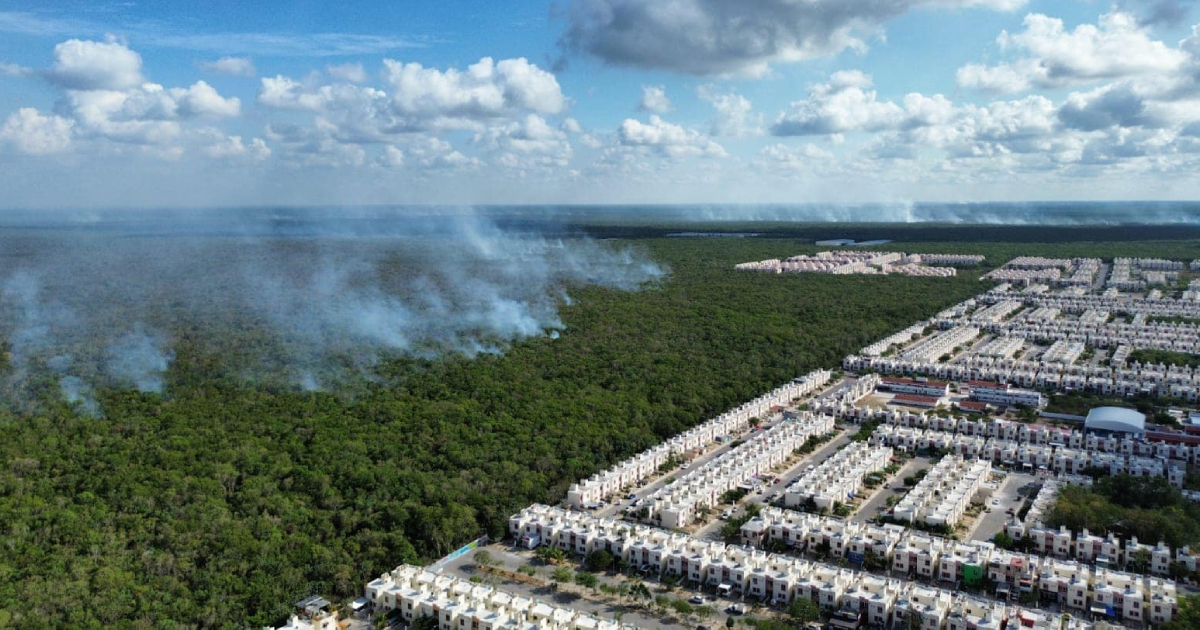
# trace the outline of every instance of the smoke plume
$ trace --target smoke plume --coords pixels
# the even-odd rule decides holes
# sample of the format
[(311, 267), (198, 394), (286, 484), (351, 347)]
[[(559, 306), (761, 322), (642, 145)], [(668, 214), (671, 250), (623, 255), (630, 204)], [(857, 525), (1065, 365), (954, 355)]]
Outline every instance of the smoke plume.
[(94, 387), (127, 388), (170, 395), (171, 369), (179, 343), (192, 343), (205, 334), (221, 356), (250, 363), (237, 375), (254, 379), (266, 372), (298, 389), (322, 389), (349, 373), (369, 375), (382, 357), (396, 355), (426, 357), (503, 352), (513, 341), (544, 335), (556, 337), (564, 325), (559, 312), (572, 288), (587, 285), (629, 291), (665, 275), (665, 270), (631, 250), (552, 230), (504, 224), (477, 213), (458, 210), (414, 213), (402, 209), (332, 210), (68, 213), (0, 231), (0, 340), (7, 340), (8, 366), (0, 364), (0, 383), (10, 395), (27, 396), (39, 387), (35, 374), (40, 365), (56, 382), (63, 398), (85, 413), (96, 413)]

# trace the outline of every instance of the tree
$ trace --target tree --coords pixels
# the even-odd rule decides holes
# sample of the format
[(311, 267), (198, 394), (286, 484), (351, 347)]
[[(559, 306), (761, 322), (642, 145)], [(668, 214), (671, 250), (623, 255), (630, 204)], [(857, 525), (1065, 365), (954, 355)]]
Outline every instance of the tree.
[(819, 619), (820, 615), (820, 609), (812, 600), (806, 597), (795, 597), (788, 606), (787, 613), (792, 619), (801, 624)]
[(994, 535), (993, 542), (997, 548), (1012, 550), (1014, 546), (1014, 540), (1011, 535), (1004, 531), (1001, 531)]
[(575, 583), (581, 586), (595, 590), (599, 582), (597, 577), (595, 574), (587, 572), (577, 572), (574, 577)]
[(549, 545), (541, 545), (535, 553), (536, 557), (545, 563), (550, 564), (557, 564), (565, 559), (565, 553), (559, 548)]
[(1171, 621), (1161, 626), (1162, 630), (1194, 630), (1200, 627), (1200, 596), (1196, 595), (1180, 596), (1177, 601), (1178, 609)]
[(499, 563), (499, 561), (494, 558), (489, 551), (485, 549), (477, 550), (473, 555), (473, 558), (476, 565), (483, 567), (488, 567)]
[(565, 583), (572, 581), (572, 572), (566, 567), (559, 566), (555, 568), (552, 574), (552, 579), (556, 582)]
[(609, 570), (615, 565), (615, 558), (608, 550), (596, 549), (587, 555), (584, 565), (588, 571), (597, 572), (604, 572)]
[(1151, 555), (1149, 550), (1144, 548), (1139, 548), (1126, 560), (1133, 572), (1140, 573), (1145, 573), (1151, 561)]
[(1168, 566), (1168, 574), (1170, 578), (1176, 581), (1183, 581), (1189, 576), (1190, 572), (1184, 563), (1176, 561), (1172, 561)]

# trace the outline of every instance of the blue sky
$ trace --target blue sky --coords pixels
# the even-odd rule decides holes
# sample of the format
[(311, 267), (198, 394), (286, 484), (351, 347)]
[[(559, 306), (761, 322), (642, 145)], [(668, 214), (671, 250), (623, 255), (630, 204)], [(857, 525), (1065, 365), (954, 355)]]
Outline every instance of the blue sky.
[(559, 2), (9, 2), (0, 0), (0, 183), (7, 191), (0, 205), (16, 207), (409, 203), (614, 203), (1198, 198), (1200, 145), (1200, 12), (1191, 0), (1130, 0), (1123, 5), (1073, 0), (766, 0), (750, 3), (709, 0), (563, 0)]

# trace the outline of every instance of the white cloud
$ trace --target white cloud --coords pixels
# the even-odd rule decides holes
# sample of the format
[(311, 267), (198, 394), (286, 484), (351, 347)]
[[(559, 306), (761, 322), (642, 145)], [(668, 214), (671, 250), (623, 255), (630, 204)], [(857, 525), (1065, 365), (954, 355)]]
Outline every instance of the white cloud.
[(388, 145), (384, 149), (380, 156), (380, 164), (389, 168), (400, 168), (404, 166), (404, 160), (405, 156), (403, 151), (396, 146)]
[(798, 147), (793, 147), (779, 143), (774, 143), (766, 146), (759, 150), (755, 163), (760, 167), (781, 172), (790, 175), (794, 175), (803, 172), (810, 172), (829, 167), (835, 160), (834, 156), (828, 151), (811, 143), (807, 143)]
[(244, 77), (251, 77), (255, 76), (257, 71), (251, 59), (247, 57), (239, 57), (227, 56), (211, 61), (200, 62), (199, 67), (203, 72)]
[(840, 71), (833, 74), (829, 82), (813, 85), (807, 99), (791, 103), (790, 110), (781, 114), (771, 128), (772, 134), (781, 136), (826, 135), (860, 131), (874, 131), (891, 128), (900, 124), (904, 117), (904, 110), (893, 102), (878, 101), (876, 91), (867, 89), (872, 83), (870, 76), (858, 71)]
[(463, 170), (477, 168), (481, 163), (478, 158), (465, 156), (444, 140), (433, 136), (418, 136), (410, 141), (408, 145), (408, 153), (415, 159), (416, 165), (425, 170), (443, 171)]
[(533, 113), (521, 120), (490, 128), (484, 132), (476, 135), (475, 140), (495, 149), (514, 151), (521, 153), (540, 153), (571, 152), (566, 139), (566, 133), (548, 124), (545, 119)]
[(697, 91), (699, 97), (710, 104), (715, 109), (715, 116), (709, 123), (710, 135), (721, 137), (738, 137), (757, 136), (763, 133), (763, 115), (754, 113), (752, 103), (745, 97), (735, 93), (718, 93), (712, 85), (701, 85)]
[(726, 155), (724, 148), (704, 135), (663, 120), (658, 115), (651, 115), (648, 122), (644, 123), (635, 119), (627, 119), (622, 122), (617, 133), (618, 142), (623, 146), (650, 149), (664, 156), (673, 158), (692, 156), (721, 157)]
[(772, 63), (796, 62), (834, 54), (847, 49), (863, 50), (866, 45), (864, 39), (881, 33), (885, 22), (917, 7), (950, 8), (971, 7), (1010, 10), (1023, 5), (1025, 0), (759, 0), (751, 2), (720, 0), (573, 0), (566, 8), (566, 29), (559, 42), (566, 51), (590, 54), (608, 63), (666, 70), (698, 75), (763, 75)]
[(327, 65), (325, 69), (326, 73), (332, 78), (336, 80), (352, 83), (365, 83), (367, 80), (367, 74), (362, 64), (357, 62), (353, 63), (348, 62), (340, 65)]
[(444, 71), (425, 67), (418, 63), (403, 63), (388, 59), (384, 60), (386, 83), (391, 87), (393, 107), (401, 114), (430, 119), (469, 121), (481, 119), (507, 117), (527, 111), (544, 114), (557, 114), (566, 107), (566, 100), (555, 77), (523, 58), (507, 59), (496, 62), (488, 56), (463, 71), (451, 68)]
[(188, 88), (174, 88), (170, 90), (170, 94), (176, 101), (178, 105), (178, 112), (181, 117), (235, 117), (240, 115), (240, 101), (237, 97), (224, 98), (212, 87), (204, 81), (199, 81)]
[(117, 41), (100, 42), (71, 39), (57, 45), (54, 50), (54, 62), (46, 76), (64, 88), (78, 90), (124, 90), (136, 87), (142, 83), (142, 60), (139, 54)]
[(671, 100), (667, 97), (664, 86), (652, 86), (642, 85), (642, 96), (639, 102), (638, 108), (643, 111), (659, 114), (663, 114), (672, 110)]
[(1024, 91), (1030, 88), (1031, 84), (1030, 77), (1037, 72), (1033, 69), (1018, 69), (1018, 66), (1028, 65), (1025, 61), (1018, 64), (1008, 64), (990, 67), (980, 64), (968, 64), (958, 69), (956, 73), (957, 84), (962, 87), (976, 89), (990, 93), (1014, 93)]
[(573, 118), (568, 117), (563, 120), (560, 127), (564, 131), (573, 134), (579, 134), (583, 132), (583, 129), (579, 122)]
[(259, 162), (266, 160), (271, 156), (271, 150), (261, 138), (253, 138), (248, 145), (244, 143), (241, 136), (225, 136), (206, 146), (201, 151), (210, 158), (239, 159), (243, 158)]
[(7, 118), (0, 130), (0, 140), (9, 141), (19, 152), (35, 155), (40, 155), (65, 152), (70, 148), (73, 122), (61, 117), (43, 115), (34, 108), (21, 108)]
[(1151, 38), (1149, 31), (1131, 14), (1118, 12), (1101, 15), (1097, 24), (1080, 24), (1073, 30), (1067, 30), (1062, 20), (1041, 14), (1031, 14), (1024, 17), (1024, 31), (1013, 34), (1003, 31), (997, 40), (1003, 50), (1017, 50), (1025, 52), (1028, 56), (1012, 62), (991, 67), (969, 63), (958, 71), (958, 83), (964, 87), (974, 87), (995, 92), (1020, 92), (1032, 87), (1047, 88), (1070, 86), (1098, 80), (1129, 78), (1143, 78), (1156, 75), (1170, 75), (1179, 71), (1187, 61), (1186, 53)]
[(0, 76), (20, 77), (27, 76), (32, 76), (36, 73), (33, 69), (15, 64), (3, 62), (0, 62)]

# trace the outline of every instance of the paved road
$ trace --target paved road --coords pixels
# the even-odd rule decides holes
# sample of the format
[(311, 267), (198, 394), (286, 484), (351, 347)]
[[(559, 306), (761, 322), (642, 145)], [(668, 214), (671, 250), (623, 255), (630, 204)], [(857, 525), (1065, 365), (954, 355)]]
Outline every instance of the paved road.
[(854, 518), (858, 520), (871, 520), (887, 510), (886, 503), (887, 499), (892, 496), (903, 497), (908, 489), (903, 483), (904, 477), (911, 475), (921, 468), (928, 468), (932, 466), (929, 457), (915, 457), (910, 460), (885, 484), (888, 488), (881, 486), (875, 494), (860, 508), (854, 514)]
[[(807, 464), (817, 464), (830, 456), (836, 451), (850, 442), (850, 435), (856, 429), (851, 427), (807, 456), (803, 457), (796, 463), (777, 476), (778, 482), (765, 488), (762, 494), (752, 493), (743, 499), (732, 513), (734, 517), (740, 516), (748, 504), (766, 505), (774, 492), (783, 491), (789, 483), (802, 473)], [(697, 538), (705, 539), (718, 533), (725, 521), (719, 519), (719, 511), (715, 509), (711, 517), (711, 522), (707, 523), (693, 534)]]
[[(666, 474), (659, 475), (648, 482), (631, 491), (640, 498), (647, 496), (662, 487), (669, 478), (679, 478), (686, 474), (692, 469), (699, 467), (715, 458), (723, 455), (732, 449), (732, 443), (740, 439), (748, 437), (754, 434), (754, 430), (749, 430), (718, 445), (709, 445), (706, 452), (689, 462), (688, 469), (677, 469)], [(613, 516), (623, 509), (633, 504), (636, 501), (622, 498), (614, 503), (592, 512), (598, 516)], [(818, 396), (831, 391), (837, 391), (853, 383), (856, 379), (849, 377), (844, 377), (833, 385), (819, 393)], [(768, 418), (764, 419), (760, 425), (762, 430), (772, 427), (783, 420), (783, 414), (776, 414)], [(805, 400), (812, 400), (811, 396)]]

